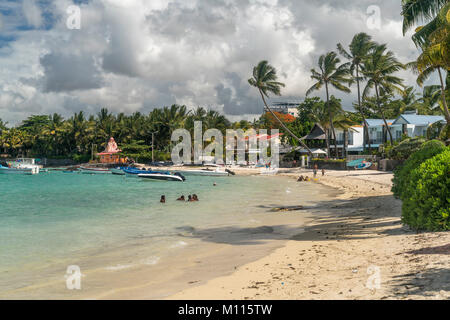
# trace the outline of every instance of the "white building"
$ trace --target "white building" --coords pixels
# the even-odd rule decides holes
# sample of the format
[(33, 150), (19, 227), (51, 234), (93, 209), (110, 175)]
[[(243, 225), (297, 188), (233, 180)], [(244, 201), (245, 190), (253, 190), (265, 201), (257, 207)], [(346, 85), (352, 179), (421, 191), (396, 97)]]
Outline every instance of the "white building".
[[(394, 141), (401, 140), (403, 133), (410, 137), (423, 136), (426, 135), (428, 127), (437, 122), (446, 123), (445, 118), (441, 116), (418, 115), (409, 113), (411, 114), (402, 114), (396, 119), (387, 119), (386, 122), (387, 122)], [(384, 121), (381, 119), (365, 119), (368, 126), (370, 143), (371, 148), (377, 148), (381, 145), (389, 141), (389, 134), (386, 129)], [(364, 148), (364, 141), (367, 149), (369, 142), (365, 141), (364, 126), (358, 125), (351, 128), (348, 133), (348, 144), (347, 148), (348, 152), (362, 152)], [(343, 148), (344, 142), (344, 134), (342, 130), (336, 129), (337, 142), (338, 148)]]
[(298, 117), (298, 107), (300, 103), (301, 102), (277, 102), (272, 104), (270, 108), (275, 112), (278, 112), (284, 114), (288, 114), (294, 117)]

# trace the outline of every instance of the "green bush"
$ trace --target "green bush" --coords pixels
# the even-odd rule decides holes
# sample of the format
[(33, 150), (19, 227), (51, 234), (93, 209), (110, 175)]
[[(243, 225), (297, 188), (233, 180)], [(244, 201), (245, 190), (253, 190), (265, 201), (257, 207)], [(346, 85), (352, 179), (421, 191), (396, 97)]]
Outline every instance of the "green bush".
[(414, 229), (419, 230), (439, 231), (450, 230), (450, 147), (446, 147), (444, 151), (423, 163), (411, 172), (407, 186), (403, 193), (402, 198), (403, 202), (402, 209), (402, 221)]
[(388, 158), (396, 160), (406, 160), (411, 154), (420, 149), (420, 148), (426, 141), (426, 139), (422, 137), (415, 137), (404, 140), (397, 145), (390, 147), (386, 147), (386, 151)]
[(90, 161), (91, 159), (91, 155), (87, 154), (83, 155), (78, 154), (74, 154), (72, 157), (73, 160), (77, 163), (86, 163)]
[(440, 153), (445, 149), (445, 145), (440, 141), (436, 140), (432, 140), (427, 142), (423, 144), (419, 150), (415, 152), (407, 159), (403, 165), (394, 170), (394, 175), (393, 182), (392, 191), (397, 198), (401, 198), (403, 190), (405, 190), (411, 171), (415, 169), (421, 165), (425, 161), (431, 158)]

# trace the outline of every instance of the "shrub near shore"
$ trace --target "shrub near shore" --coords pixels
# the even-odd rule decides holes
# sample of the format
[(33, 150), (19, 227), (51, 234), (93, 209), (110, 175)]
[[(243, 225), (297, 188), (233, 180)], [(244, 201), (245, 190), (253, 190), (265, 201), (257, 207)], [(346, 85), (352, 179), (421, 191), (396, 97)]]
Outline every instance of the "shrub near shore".
[(407, 179), (406, 187), (402, 192), (401, 198), (403, 203), (402, 208), (402, 221), (411, 227), (416, 230), (420, 230), (439, 231), (450, 230), (450, 147), (446, 147), (444, 151), (427, 160), (408, 174)]
[(409, 175), (412, 171), (418, 167), (425, 161), (431, 158), (440, 153), (445, 149), (445, 145), (440, 141), (436, 140), (432, 140), (425, 143), (421, 146), (419, 150), (411, 154), (407, 159), (403, 165), (396, 169), (393, 181), (392, 191), (397, 199), (402, 197), (402, 193), (406, 188), (407, 184), (409, 180)]

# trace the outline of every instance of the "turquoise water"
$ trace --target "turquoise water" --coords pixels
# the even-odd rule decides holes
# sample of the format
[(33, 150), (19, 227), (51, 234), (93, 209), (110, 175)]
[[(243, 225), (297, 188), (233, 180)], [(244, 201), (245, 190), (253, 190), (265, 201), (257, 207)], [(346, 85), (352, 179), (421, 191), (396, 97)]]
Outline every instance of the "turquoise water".
[[(88, 257), (88, 267), (118, 269), (137, 260), (150, 265), (158, 262), (168, 249), (181, 248), (187, 244), (181, 233), (185, 232), (184, 228), (202, 228), (235, 225), (252, 221), (268, 215), (267, 207), (284, 204), (300, 204), (315, 200), (316, 189), (305, 184), (301, 186), (293, 180), (276, 177), (188, 177), (187, 182), (154, 182), (114, 175), (88, 175), (55, 172), (33, 176), (9, 175), (0, 175), (0, 291), (28, 286), (40, 281), (55, 270), (55, 266), (72, 264)], [(200, 202), (191, 203), (174, 201), (183, 193), (186, 197), (194, 193), (199, 196)], [(166, 195), (166, 204), (158, 203), (161, 195)], [(105, 252), (116, 252), (121, 254), (105, 256)], [(133, 256), (128, 248), (138, 248)]]

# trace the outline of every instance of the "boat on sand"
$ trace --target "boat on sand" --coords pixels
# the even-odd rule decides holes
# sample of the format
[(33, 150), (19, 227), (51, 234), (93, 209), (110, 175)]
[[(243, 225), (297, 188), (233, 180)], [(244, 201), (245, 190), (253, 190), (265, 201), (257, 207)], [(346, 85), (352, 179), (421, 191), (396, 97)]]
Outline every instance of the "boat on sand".
[(213, 169), (207, 168), (203, 168), (205, 169), (189, 170), (185, 170), (177, 171), (184, 175), (189, 176), (226, 176), (233, 175), (235, 174), (231, 171), (227, 169), (223, 170), (219, 168)]

